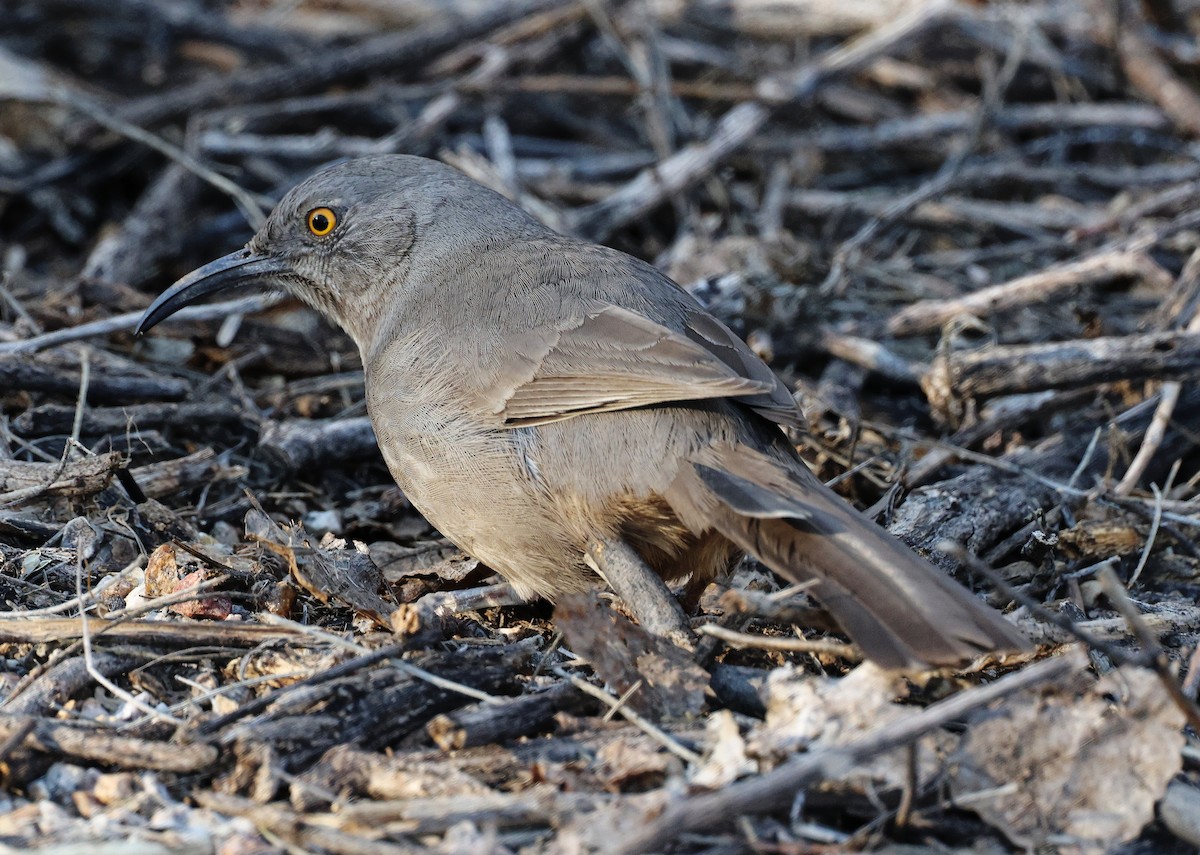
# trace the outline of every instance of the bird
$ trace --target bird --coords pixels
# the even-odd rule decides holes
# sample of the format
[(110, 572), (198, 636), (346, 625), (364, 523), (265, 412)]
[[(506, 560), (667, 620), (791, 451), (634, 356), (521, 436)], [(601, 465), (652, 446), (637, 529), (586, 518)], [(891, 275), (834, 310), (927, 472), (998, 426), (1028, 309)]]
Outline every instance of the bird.
[[(243, 285), (286, 291), (316, 309), (349, 334), (362, 354), (368, 414), (389, 471), (411, 504), (448, 540), (504, 577), (521, 598), (554, 598), (598, 584), (597, 572), (622, 578), (618, 592), (638, 617), (640, 598), (660, 599), (667, 583), (683, 581), (698, 591), (749, 553), (786, 580), (803, 584), (870, 660), (887, 669), (915, 669), (959, 663), (979, 655), (1024, 650), (1029, 643), (1010, 621), (849, 505), (811, 472), (784, 431), (805, 425), (789, 387), (734, 333), (656, 267), (621, 251), (556, 232), (504, 197), (438, 160), (390, 153), (354, 159), (327, 166), (289, 191), (244, 248), (198, 268), (167, 289), (147, 308), (136, 329), (139, 334), (205, 295)], [(667, 618), (659, 628), (678, 629), (681, 624)]]

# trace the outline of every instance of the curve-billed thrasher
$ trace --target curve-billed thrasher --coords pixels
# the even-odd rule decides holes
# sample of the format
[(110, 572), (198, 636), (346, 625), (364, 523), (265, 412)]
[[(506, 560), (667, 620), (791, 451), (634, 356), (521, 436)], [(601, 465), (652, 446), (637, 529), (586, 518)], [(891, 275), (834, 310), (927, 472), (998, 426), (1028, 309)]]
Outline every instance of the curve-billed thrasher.
[(505, 576), (521, 596), (552, 596), (584, 587), (600, 568), (636, 614), (648, 613), (658, 629), (678, 627), (638, 598), (662, 598), (666, 580), (708, 581), (747, 551), (790, 580), (814, 582), (810, 589), (868, 656), (887, 668), (957, 662), (981, 652), (1026, 647), (1015, 628), (948, 577), (851, 509), (807, 470), (779, 426), (802, 426), (789, 389), (734, 334), (658, 270), (624, 253), (554, 233), (509, 201), (437, 161), (385, 154), (329, 167), (290, 191), (246, 247), (190, 273), (153, 302), (137, 328), (144, 331), (203, 294), (251, 282), (287, 290), (337, 322), (357, 342), (365, 368), (368, 409), (385, 461), (407, 497), (446, 537)]

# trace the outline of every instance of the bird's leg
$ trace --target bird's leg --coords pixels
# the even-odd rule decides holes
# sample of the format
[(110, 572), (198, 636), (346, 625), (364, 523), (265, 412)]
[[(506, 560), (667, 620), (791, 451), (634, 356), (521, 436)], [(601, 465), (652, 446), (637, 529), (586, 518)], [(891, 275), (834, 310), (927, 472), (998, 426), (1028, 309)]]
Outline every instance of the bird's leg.
[(589, 561), (621, 598), (643, 627), (651, 633), (664, 637), (688, 649), (694, 648), (695, 640), (684, 611), (665, 583), (626, 542), (618, 538), (594, 539), (588, 546), (587, 555)]

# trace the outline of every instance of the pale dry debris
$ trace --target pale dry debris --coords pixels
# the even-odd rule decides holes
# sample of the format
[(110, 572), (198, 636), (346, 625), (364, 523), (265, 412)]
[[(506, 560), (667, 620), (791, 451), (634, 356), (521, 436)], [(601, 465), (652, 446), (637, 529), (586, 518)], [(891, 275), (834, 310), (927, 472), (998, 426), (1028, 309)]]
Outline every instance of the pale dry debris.
[(248, 680), (272, 689), (290, 685), (314, 674), (318, 674), (334, 667), (351, 657), (345, 649), (311, 648), (292, 646), (264, 647), (249, 652), (230, 663), (226, 670), (226, 676), (233, 680)]
[(719, 279), (732, 273), (765, 275), (771, 271), (765, 244), (761, 239), (742, 235), (716, 238), (700, 233), (689, 233), (682, 236), (668, 252), (666, 272), (677, 281), (688, 286), (707, 280)]
[[(802, 748), (810, 750), (843, 745), (890, 721), (904, 718), (910, 710), (894, 702), (904, 695), (902, 676), (865, 662), (840, 679), (818, 677), (787, 667), (775, 668), (766, 679), (767, 711), (765, 721), (750, 735), (749, 754), (766, 762), (787, 756)], [(872, 782), (877, 785), (899, 788), (909, 784), (909, 766), (907, 752), (898, 750), (874, 757), (870, 762), (853, 768), (846, 777), (846, 783)], [(955, 748), (957, 737), (940, 730), (918, 740), (918, 782), (924, 785), (943, 770), (942, 758)]]
[(681, 779), (670, 778), (665, 786), (646, 792), (625, 795), (597, 805), (595, 810), (575, 815), (557, 834), (546, 850), (553, 855), (591, 855), (616, 851), (623, 841), (630, 839), (664, 811), (668, 805), (682, 798)]
[(694, 769), (689, 776), (690, 783), (694, 788), (719, 789), (746, 775), (756, 773), (758, 765), (746, 755), (746, 744), (733, 714), (727, 710), (718, 710), (710, 715), (706, 724), (706, 738), (707, 748), (702, 765)]
[(485, 796), (495, 792), (473, 776), (460, 770), (436, 766), (432, 768), (420, 762), (408, 762), (401, 758), (393, 757), (368, 765), (364, 788), (374, 798), (385, 800), (401, 800), (425, 798)]
[(1018, 845), (1033, 848), (1055, 844), (1062, 852), (1101, 853), (1120, 842), (1133, 840), (1154, 816), (1154, 806), (1182, 764), (1184, 714), (1170, 700), (1153, 671), (1127, 665), (1086, 686), (1058, 686), (1016, 695), (973, 717), (951, 772), (951, 789), (957, 803), (976, 812)]
[(611, 790), (618, 791), (632, 780), (660, 778), (679, 771), (678, 761), (656, 743), (634, 735), (619, 735), (604, 744), (596, 753), (594, 768)]
[(473, 822), (464, 820), (449, 827), (436, 850), (451, 855), (490, 855), (507, 851), (500, 847), (495, 827), (481, 829)]

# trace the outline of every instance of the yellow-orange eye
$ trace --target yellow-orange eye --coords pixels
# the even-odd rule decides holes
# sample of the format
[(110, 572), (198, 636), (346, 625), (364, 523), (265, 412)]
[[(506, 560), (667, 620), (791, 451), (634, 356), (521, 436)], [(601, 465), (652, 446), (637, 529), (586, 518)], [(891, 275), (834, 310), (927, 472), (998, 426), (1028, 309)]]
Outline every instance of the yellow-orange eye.
[(319, 207), (309, 212), (306, 220), (308, 228), (313, 235), (320, 237), (328, 235), (337, 225), (337, 216), (329, 207)]

